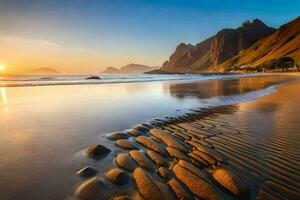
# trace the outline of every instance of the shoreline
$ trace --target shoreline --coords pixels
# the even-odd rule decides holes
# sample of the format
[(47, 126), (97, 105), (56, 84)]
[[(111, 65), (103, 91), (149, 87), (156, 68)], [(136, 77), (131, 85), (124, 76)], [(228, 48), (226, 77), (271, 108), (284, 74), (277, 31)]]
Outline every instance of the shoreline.
[[(255, 118), (261, 115), (260, 111), (254, 111), (244, 108), (250, 105), (256, 106), (262, 104), (265, 123), (274, 120), (272, 116), (267, 116), (270, 113), (279, 111), (273, 107), (280, 96), (295, 95), (290, 92), (284, 93), (290, 89), (300, 88), (300, 83), (296, 82), (285, 85), (277, 86), (277, 92), (248, 102), (199, 110), (195, 110), (191, 113), (175, 118), (170, 117), (165, 120), (154, 120), (134, 127), (128, 131), (112, 135), (102, 141), (105, 146), (114, 147), (108, 155), (99, 158), (95, 163), (112, 162), (106, 169), (100, 169), (107, 172), (98, 174), (98, 178), (82, 179), (81, 184), (75, 190), (75, 195), (80, 199), (99, 199), (100, 193), (103, 198), (121, 199), (142, 198), (146, 199), (151, 193), (163, 198), (174, 199), (183, 197), (190, 198), (197, 197), (201, 198), (214, 197), (211, 199), (257, 199), (269, 197), (284, 199), (300, 197), (299, 193), (290, 191), (299, 185), (293, 181), (282, 179), (291, 183), (288, 187), (277, 173), (272, 177), (264, 175), (269, 179), (267, 183), (256, 180), (252, 173), (254, 169), (240, 163), (251, 162), (259, 168), (260, 164), (255, 158), (248, 157), (247, 152), (254, 156), (253, 152), (269, 152), (273, 155), (273, 148), (266, 146), (252, 148), (248, 145), (242, 145), (249, 143), (249, 137), (259, 137), (257, 129), (262, 128), (260, 123), (255, 124), (247, 123), (247, 120), (241, 122), (238, 116)], [(283, 170), (294, 171), (290, 165), (284, 165)], [(295, 100), (291, 98), (283, 98), (291, 104), (295, 104)], [(90, 149), (101, 154), (101, 150), (97, 152), (98, 148), (102, 149), (100, 145)], [(273, 130), (264, 128), (266, 132), (272, 136)], [(83, 169), (88, 170), (97, 170), (97, 166)], [(264, 173), (270, 174), (272, 172), (263, 167)], [(249, 131), (247, 127), (252, 127), (253, 125), (256, 131)], [(281, 170), (281, 173), (291, 176), (296, 176)], [(270, 180), (277, 183), (269, 185)], [(154, 187), (143, 187), (146, 185), (154, 185)], [(243, 149), (240, 153), (234, 149)], [(278, 139), (274, 140), (278, 145)], [(187, 176), (192, 177), (189, 181)], [(205, 186), (206, 190), (200, 189)], [(300, 117), (295, 120), (299, 122)], [(267, 105), (265, 101), (270, 101)], [(119, 183), (119, 179), (124, 180)]]

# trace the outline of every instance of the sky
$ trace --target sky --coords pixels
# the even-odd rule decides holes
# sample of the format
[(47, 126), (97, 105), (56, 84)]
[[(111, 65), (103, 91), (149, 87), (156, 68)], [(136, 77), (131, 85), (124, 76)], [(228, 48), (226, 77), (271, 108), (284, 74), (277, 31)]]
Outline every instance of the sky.
[(300, 0), (254, 0), (248, 1), (238, 0), (212, 0), (208, 1), (194, 0), (41, 0), (0, 0), (0, 64), (5, 66), (7, 73), (17, 73), (36, 68), (48, 67), (53, 68), (63, 73), (86, 73), (95, 74), (109, 66), (120, 67), (130, 63), (137, 63), (152, 66), (160, 66), (171, 54), (180, 42), (195, 44), (213, 35), (223, 28), (236, 28), (244, 21), (258, 18), (268, 25), (276, 28), (300, 15)]

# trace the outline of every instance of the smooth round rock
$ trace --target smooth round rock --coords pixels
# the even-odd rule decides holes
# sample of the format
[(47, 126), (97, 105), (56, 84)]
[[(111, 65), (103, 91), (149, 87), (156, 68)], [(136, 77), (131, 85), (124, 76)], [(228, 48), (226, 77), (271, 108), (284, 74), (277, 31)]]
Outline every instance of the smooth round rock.
[(242, 197), (246, 190), (246, 186), (245, 185), (239, 177), (231, 171), (227, 169), (221, 168), (217, 168), (213, 173), (213, 177), (218, 183), (229, 191), (233, 193), (233, 194)]
[(168, 164), (167, 160), (164, 157), (157, 153), (151, 150), (147, 150), (146, 152), (149, 157), (157, 164), (155, 165), (162, 166), (167, 166)]
[(191, 192), (197, 197), (208, 200), (219, 200), (223, 199), (219, 193), (217, 192), (215, 188), (206, 181), (200, 177), (191, 172), (178, 164), (174, 166), (173, 171), (177, 178), (188, 187)]
[(185, 160), (190, 161), (191, 159), (186, 155), (179, 150), (176, 149), (172, 147), (166, 147), (166, 149), (170, 156), (177, 159), (181, 160)]
[(127, 132), (134, 137), (137, 137), (141, 135), (146, 135), (144, 133), (138, 130), (133, 128), (134, 129), (131, 129)]
[(144, 170), (141, 168), (136, 168), (136, 169), (133, 174), (133, 177), (139, 193), (142, 198), (146, 200), (161, 200), (166, 199), (170, 200), (175, 199), (175, 197), (166, 184), (157, 180)]
[(90, 166), (87, 166), (83, 168), (76, 172), (78, 173), (75, 173), (79, 176), (84, 177), (91, 177), (97, 174), (98, 171), (94, 168)]
[(167, 155), (166, 151), (155, 141), (149, 137), (145, 136), (138, 136), (136, 139), (136, 141), (143, 145), (151, 150), (152, 150), (162, 155)]
[(115, 144), (119, 147), (126, 149), (130, 149), (131, 150), (135, 149), (139, 149), (134, 143), (126, 139), (120, 139), (116, 141)]
[(173, 179), (173, 176), (169, 169), (162, 167), (161, 166), (158, 170), (159, 173), (161, 177), (162, 177), (167, 181), (171, 179), (172, 177)]
[(75, 192), (75, 196), (79, 199), (84, 200), (105, 200), (109, 198), (110, 196), (110, 188), (102, 181), (96, 178), (91, 178), (93, 179), (88, 180), (80, 185), (76, 190)]
[(144, 153), (141, 152), (136, 150), (133, 150), (129, 152), (129, 153), (132, 158), (138, 165), (147, 169), (151, 171), (154, 171), (156, 168), (156, 166), (146, 157)]
[(103, 157), (108, 155), (111, 151), (111, 150), (102, 145), (94, 145), (90, 147), (86, 150), (86, 154), (90, 157)]
[(133, 172), (137, 166), (137, 165), (133, 160), (128, 154), (120, 154), (116, 157), (116, 161), (115, 159), (117, 165), (122, 168), (128, 171), (129, 171)]
[(107, 137), (108, 139), (113, 140), (123, 139), (127, 139), (131, 136), (129, 134), (120, 132), (116, 132), (109, 134)]
[(172, 179), (167, 183), (169, 186), (173, 191), (177, 197), (177, 199), (186, 200), (193, 200), (193, 198), (184, 188), (177, 180), (173, 178), (174, 179)]
[(127, 173), (122, 170), (117, 168), (114, 168), (112, 169), (105, 174), (106, 178), (111, 182), (117, 185), (123, 185), (127, 184), (130, 178)]

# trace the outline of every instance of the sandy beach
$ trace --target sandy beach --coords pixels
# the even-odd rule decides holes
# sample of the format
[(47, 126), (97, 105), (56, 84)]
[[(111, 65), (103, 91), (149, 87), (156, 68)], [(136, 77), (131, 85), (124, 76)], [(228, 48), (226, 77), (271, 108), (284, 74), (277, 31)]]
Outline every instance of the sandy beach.
[(7, 200), (18, 199), (95, 199), (272, 199), (299, 199), (299, 150), (299, 111), (297, 105), (299, 101), (298, 91), (300, 86), (298, 76), (288, 76), (284, 74), (241, 78), (226, 78), (218, 80), (105, 84), (99, 85), (73, 85), (1, 88), (1, 154), (0, 176), (4, 179), (0, 183), (0, 197)]
[[(278, 92), (253, 101), (237, 104), (196, 110), (183, 116), (162, 120), (153, 120), (148, 123), (136, 126), (126, 132), (107, 134), (108, 141), (97, 146), (93, 146), (86, 150), (89, 157), (100, 156), (97, 162), (101, 163), (102, 156), (112, 153), (112, 166), (107, 168), (106, 172), (94, 178), (89, 179), (90, 173), (96, 174), (97, 167), (88, 166), (79, 171), (78, 175), (87, 179), (74, 189), (75, 197), (82, 199), (229, 199), (300, 199), (299, 152), (297, 148), (300, 142), (299, 127), (300, 117), (298, 109), (300, 82), (277, 87)], [(114, 143), (118, 150), (111, 152), (105, 148), (109, 142)]]

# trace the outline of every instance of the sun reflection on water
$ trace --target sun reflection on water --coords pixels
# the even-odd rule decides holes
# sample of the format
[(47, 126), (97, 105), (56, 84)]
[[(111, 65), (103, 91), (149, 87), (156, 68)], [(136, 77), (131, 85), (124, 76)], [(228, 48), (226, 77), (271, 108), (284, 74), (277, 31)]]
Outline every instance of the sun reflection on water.
[(6, 88), (0, 88), (0, 91), (1, 99), (5, 112), (6, 112), (10, 111), (8, 109), (8, 101), (6, 92)]

